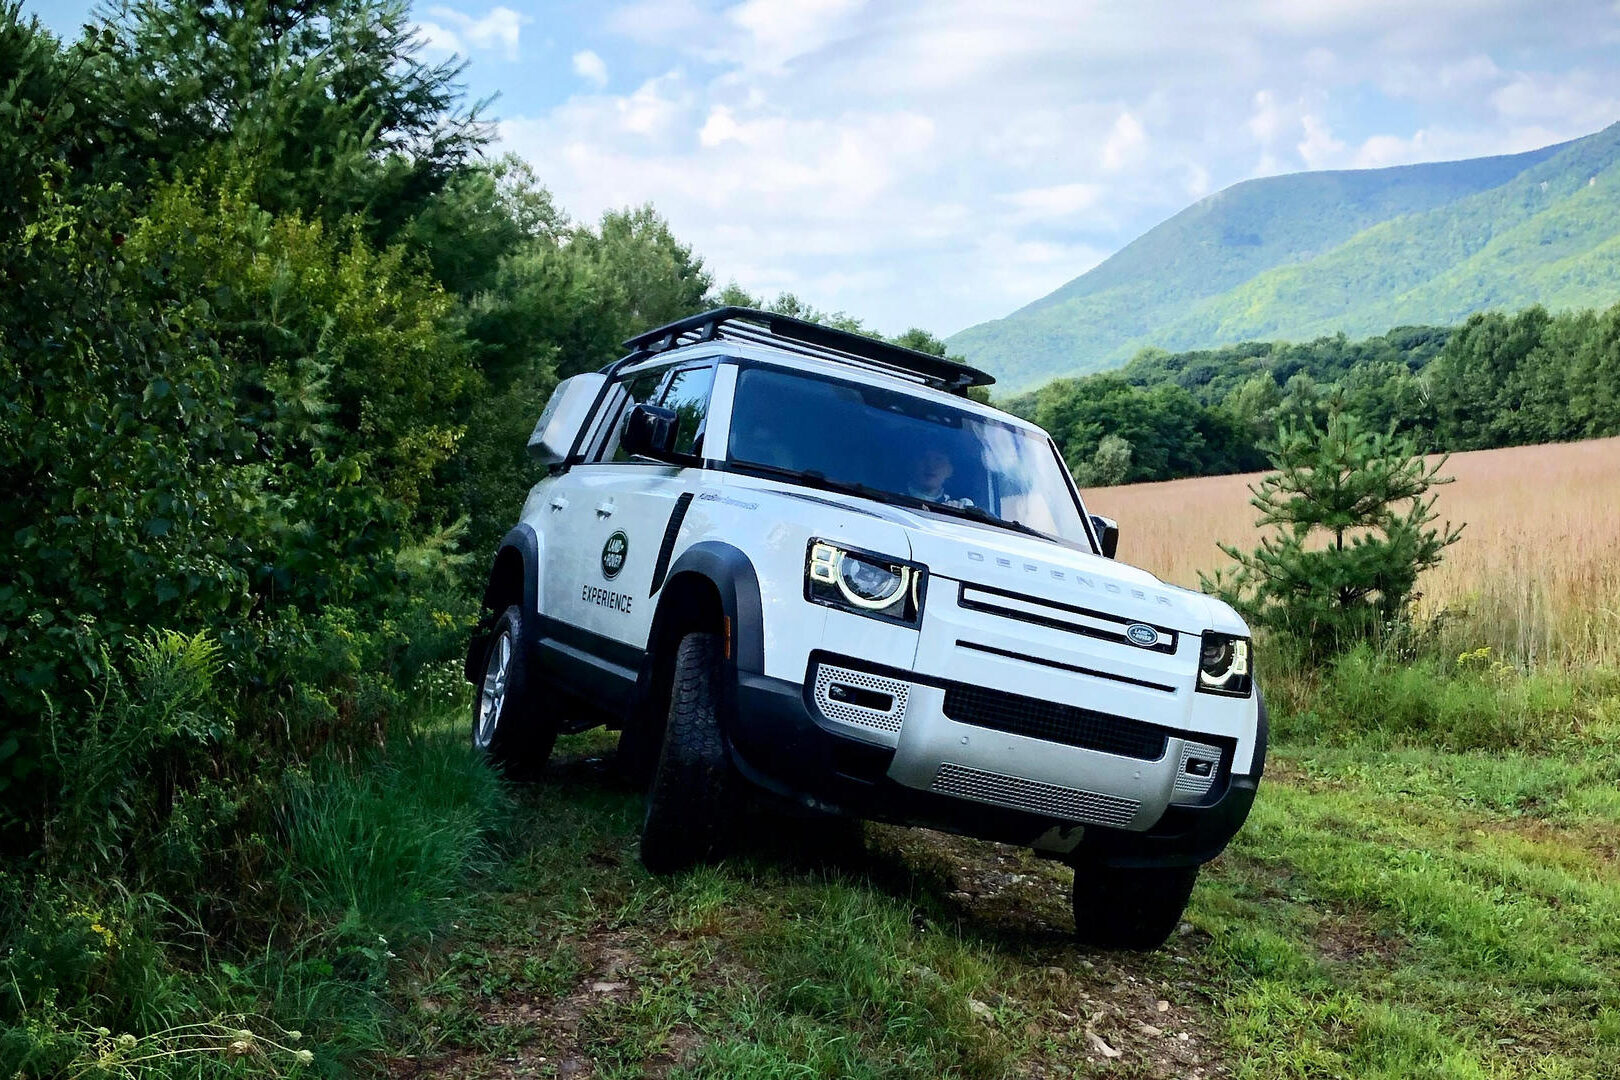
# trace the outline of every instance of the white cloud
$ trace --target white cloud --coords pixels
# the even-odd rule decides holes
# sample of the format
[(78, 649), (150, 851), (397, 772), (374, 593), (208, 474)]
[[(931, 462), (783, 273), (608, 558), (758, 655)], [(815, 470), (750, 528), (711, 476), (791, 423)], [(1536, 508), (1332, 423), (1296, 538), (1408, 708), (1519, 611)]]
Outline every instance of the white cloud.
[(1102, 186), (1094, 183), (1071, 183), (1038, 188), (1032, 188), (1002, 195), (1001, 199), (1021, 211), (1031, 220), (1049, 220), (1069, 217), (1094, 207), (1105, 192)]
[(648, 80), (628, 96), (610, 99), (609, 103), (619, 128), (635, 135), (651, 138), (671, 136), (680, 118), (689, 106), (689, 100), (684, 93), (683, 77), (678, 71)]
[(1299, 118), (1305, 137), (1296, 145), (1299, 155), (1309, 169), (1330, 168), (1338, 162), (1346, 143), (1334, 137), (1327, 123), (1315, 115), (1305, 114)]
[(738, 139), (741, 134), (741, 129), (729, 109), (723, 106), (717, 106), (710, 113), (699, 133), (699, 143), (705, 147), (714, 147), (728, 141)]
[(1550, 74), (1519, 73), (1489, 96), (1489, 100), (1502, 118), (1517, 123), (1572, 123), (1587, 129), (1605, 125), (1620, 117), (1620, 99), (1614, 79), (1597, 79), (1584, 72)]
[(572, 67), (575, 74), (599, 87), (605, 86), (608, 81), (608, 71), (605, 63), (596, 52), (588, 49), (575, 52), (572, 58)]
[(1255, 140), (1264, 145), (1268, 145), (1277, 139), (1282, 133), (1287, 122), (1284, 109), (1277, 103), (1275, 93), (1268, 89), (1261, 89), (1254, 94), (1253, 103), (1253, 110), (1246, 123), (1246, 127)]
[(727, 19), (746, 33), (749, 39), (744, 62), (750, 65), (774, 66), (820, 48), (836, 35), (843, 19), (860, 8), (865, 0), (746, 0), (726, 12)]
[(1518, 153), (1553, 144), (1569, 137), (1566, 133), (1540, 125), (1479, 132), (1435, 127), (1420, 129), (1409, 137), (1384, 134), (1371, 136), (1362, 142), (1350, 159), (1353, 168), (1378, 168), (1399, 165)]
[(417, 33), (421, 36), (425, 48), (429, 53), (447, 55), (463, 51), (463, 46), (457, 34), (448, 28), (431, 21), (421, 21), (416, 24)]
[[(1304, 169), (1373, 166), (1524, 149), (1593, 131), (1620, 116), (1620, 56), (1600, 46), (1616, 28), (1610, 5), (1581, 0), (1237, 0), (1220, 6), (1151, 0), (1129, 5), (1055, 4), (1044, 0), (744, 0), (629, 0), (589, 26), (602, 69), (576, 59), (573, 97), (525, 107), (500, 127), (503, 146), (529, 156), (565, 207), (587, 220), (609, 207), (652, 201), (715, 272), (758, 293), (791, 288), (819, 307), (847, 310), (888, 331), (919, 323), (944, 334), (1021, 305), (1075, 276), (1187, 203), (1250, 176)], [(471, 41), (467, 26), (432, 9), (421, 27), (437, 43)], [(585, 44), (560, 38), (564, 57)]]
[(1200, 198), (1210, 191), (1210, 175), (1208, 169), (1200, 164), (1194, 163), (1188, 166), (1183, 184), (1183, 188), (1189, 197)]
[(1101, 163), (1104, 170), (1117, 171), (1136, 161), (1145, 150), (1149, 139), (1142, 125), (1129, 111), (1120, 113), (1103, 147)]
[(476, 17), (445, 6), (435, 6), (428, 9), (428, 19), (417, 22), (417, 27), (429, 49), (435, 52), (469, 54), (476, 50), (499, 50), (507, 60), (518, 59), (521, 28), (533, 22), (533, 18), (503, 6), (496, 6), (483, 15)]

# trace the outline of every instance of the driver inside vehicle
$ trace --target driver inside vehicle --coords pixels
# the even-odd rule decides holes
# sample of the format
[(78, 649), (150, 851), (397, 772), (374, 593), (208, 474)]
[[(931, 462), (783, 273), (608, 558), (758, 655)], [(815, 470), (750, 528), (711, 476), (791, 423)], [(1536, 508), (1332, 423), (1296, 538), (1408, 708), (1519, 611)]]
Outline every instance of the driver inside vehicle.
[(944, 486), (954, 473), (954, 466), (948, 455), (936, 448), (926, 448), (915, 459), (906, 491), (912, 497), (956, 507), (973, 506), (972, 499), (952, 499), (945, 491)]

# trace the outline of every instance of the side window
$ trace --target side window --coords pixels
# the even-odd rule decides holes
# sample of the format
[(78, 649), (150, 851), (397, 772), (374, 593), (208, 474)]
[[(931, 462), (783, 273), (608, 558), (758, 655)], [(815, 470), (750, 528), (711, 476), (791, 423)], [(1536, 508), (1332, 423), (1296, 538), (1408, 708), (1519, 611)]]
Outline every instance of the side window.
[(659, 404), (676, 412), (678, 419), (675, 449), (677, 453), (701, 456), (708, 408), (715, 370), (711, 364), (700, 367), (682, 369), (675, 372)]
[(603, 461), (626, 462), (632, 460), (620, 445), (620, 439), (632, 407), (637, 404), (657, 403), (649, 401), (656, 396), (669, 370), (664, 369), (641, 374), (626, 382), (616, 384), (610, 392), (610, 400), (619, 408), (611, 432), (601, 452), (594, 460)]

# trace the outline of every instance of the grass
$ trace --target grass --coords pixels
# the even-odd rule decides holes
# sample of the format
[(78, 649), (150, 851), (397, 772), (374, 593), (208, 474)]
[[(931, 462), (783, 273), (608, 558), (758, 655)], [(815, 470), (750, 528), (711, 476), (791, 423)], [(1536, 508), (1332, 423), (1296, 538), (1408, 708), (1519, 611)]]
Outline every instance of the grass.
[(389, 1065), (398, 1076), (425, 1070), (451, 1075), (758, 1077), (1125, 1076), (1588, 1077), (1620, 1076), (1620, 729), (1613, 697), (1596, 725), (1536, 751), (1451, 751), (1384, 736), (1333, 746), (1290, 741), (1278, 748), (1254, 816), (1231, 850), (1204, 873), (1184, 928), (1165, 951), (1144, 957), (1091, 953), (1070, 942), (1065, 869), (1018, 851), (925, 832), (761, 818), (732, 861), (667, 880), (647, 876), (633, 858), (640, 800), (611, 780), (600, 759), (610, 745), (599, 736), (568, 741), (544, 783), (517, 791), (519, 813), (498, 885), (442, 947), (420, 961), (404, 1029), (414, 1034)]
[[(0, 874), (0, 1071), (6, 1077), (105, 1076), (346, 1075), (360, 1059), (395, 1041), (393, 995), (407, 955), (430, 945), (465, 906), (497, 862), (487, 839), (511, 805), (498, 780), (467, 746), (460, 725), (437, 724), (393, 740), (388, 748), (348, 763), (324, 759), (282, 778), (267, 801), (279, 809), (271, 828), (243, 840), (252, 876), (237, 893), (228, 947), (193, 914), (116, 881), (66, 879), (23, 890), (23, 879)], [(218, 883), (202, 881), (197, 895), (219, 891)]]
[[(1443, 519), (1467, 523), (1461, 540), (1448, 551), (1444, 562), (1420, 581), (1423, 611), (1446, 615), (1446, 643), (1454, 655), (1481, 647), (1518, 666), (1554, 665), (1569, 669), (1597, 666), (1620, 670), (1620, 560), (1615, 553), (1615, 538), (1620, 535), (1620, 438), (1452, 454), (1444, 471), (1456, 482), (1439, 490), (1438, 512)], [(1087, 493), (1088, 507), (1121, 521), (1121, 557), (1174, 583), (1197, 588), (1199, 572), (1222, 568), (1228, 561), (1216, 545), (1221, 540), (1249, 550), (1258, 542), (1248, 490), (1256, 475), (1202, 478), (1100, 489)]]
[[(327, 766), (288, 788), (284, 861), (268, 867), (264, 887), (286, 901), (261, 953), (167, 964), (161, 1023), (131, 1028), (152, 1048), (183, 1011), (250, 1016), (261, 1034), (300, 1029), (315, 1072), (333, 1076), (373, 1065), (389, 1075), (726, 1078), (1108, 1076), (1605, 1078), (1620, 1074), (1620, 698), (1601, 682), (1533, 691), (1511, 683), (1559, 678), (1461, 666), (1420, 670), (1431, 693), (1409, 686), (1402, 725), (1358, 727), (1365, 698), (1394, 697), (1408, 669), (1365, 654), (1305, 685), (1275, 674), (1280, 739), (1251, 822), (1201, 880), (1182, 931), (1148, 957), (1090, 952), (1072, 942), (1065, 868), (1023, 852), (934, 833), (750, 814), (734, 859), (670, 879), (649, 876), (635, 859), (641, 800), (612, 777), (604, 733), (565, 738), (542, 783), (504, 788), (465, 751), (460, 711), (374, 762)], [(1474, 746), (1473, 713), (1517, 700), (1523, 726)], [(241, 1072), (219, 1053), (189, 1075)], [(296, 1075), (286, 1054), (259, 1064)]]

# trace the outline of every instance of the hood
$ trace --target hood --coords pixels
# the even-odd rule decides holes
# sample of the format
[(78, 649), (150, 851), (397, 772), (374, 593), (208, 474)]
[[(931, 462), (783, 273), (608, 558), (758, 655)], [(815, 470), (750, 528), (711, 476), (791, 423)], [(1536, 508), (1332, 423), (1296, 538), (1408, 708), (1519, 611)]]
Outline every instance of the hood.
[(1005, 590), (1043, 600), (1100, 610), (1191, 633), (1213, 628), (1244, 633), (1243, 624), (1226, 605), (1197, 592), (1164, 583), (1146, 571), (1115, 560), (1014, 531), (828, 492), (805, 492), (801, 490), (781, 493), (838, 506), (904, 526), (913, 559), (926, 565), (932, 575)]

